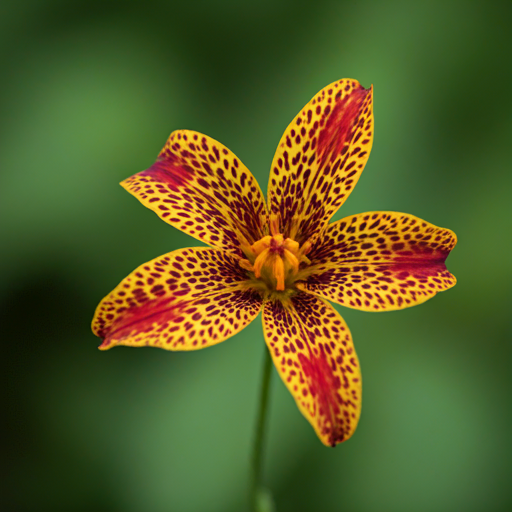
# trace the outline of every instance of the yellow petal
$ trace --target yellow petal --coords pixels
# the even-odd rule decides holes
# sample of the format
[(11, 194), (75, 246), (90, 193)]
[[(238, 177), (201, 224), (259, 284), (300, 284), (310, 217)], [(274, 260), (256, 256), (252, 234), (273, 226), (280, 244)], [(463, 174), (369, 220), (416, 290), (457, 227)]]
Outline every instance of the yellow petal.
[(166, 222), (203, 242), (219, 248), (232, 250), (242, 257), (240, 246), (242, 241), (247, 241), (251, 244), (262, 238), (267, 215), (264, 197), (258, 184), (252, 174), (231, 151), (217, 141), (199, 133), (187, 130), (180, 130), (172, 133), (157, 160), (149, 169), (138, 173), (123, 181), (121, 185)]
[(362, 173), (372, 147), (373, 131), (372, 88), (366, 90), (356, 80), (344, 79), (333, 83), (321, 90), (299, 113), (287, 128), (279, 144), (272, 163), (268, 187), (269, 214), (278, 216), (284, 229), (283, 234), (295, 239), (301, 244), (318, 233), (347, 198)]
[(438, 227), (414, 216), (395, 212), (368, 212), (343, 219), (330, 225), (308, 254), (315, 272), (298, 286), (302, 289), (347, 307), (368, 311), (385, 311), (401, 309), (425, 302), (437, 293), (448, 289), (456, 284), (456, 278), (446, 269), (445, 260), (457, 242), (456, 235), (450, 230)]
[(333, 446), (348, 439), (354, 432), (359, 419), (361, 408), (361, 377), (358, 359), (354, 349), (350, 332), (342, 317), (326, 302), (309, 294), (301, 292), (293, 296), (286, 306), (279, 301), (265, 303), (263, 311), (263, 323), (265, 339), (276, 367), (283, 381), (294, 398), (301, 412), (312, 425), (321, 441), (328, 446)]
[(140, 266), (120, 283), (97, 307), (92, 324), (93, 333), (105, 340), (99, 348), (105, 350), (117, 345), (158, 347), (170, 350), (195, 350), (219, 343), (240, 331), (258, 315), (262, 305), (261, 297), (244, 286), (247, 278), (246, 271), (239, 266), (238, 261), (225, 252), (209, 248), (187, 248), (168, 253)]

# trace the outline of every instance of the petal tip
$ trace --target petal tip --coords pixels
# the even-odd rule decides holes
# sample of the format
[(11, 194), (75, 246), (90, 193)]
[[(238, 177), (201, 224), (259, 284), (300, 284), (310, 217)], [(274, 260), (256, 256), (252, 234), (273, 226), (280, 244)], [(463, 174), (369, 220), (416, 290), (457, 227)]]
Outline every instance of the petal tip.
[(102, 351), (105, 351), (110, 349), (114, 347), (115, 345), (105, 338), (102, 343), (102, 344), (98, 346), (98, 349)]

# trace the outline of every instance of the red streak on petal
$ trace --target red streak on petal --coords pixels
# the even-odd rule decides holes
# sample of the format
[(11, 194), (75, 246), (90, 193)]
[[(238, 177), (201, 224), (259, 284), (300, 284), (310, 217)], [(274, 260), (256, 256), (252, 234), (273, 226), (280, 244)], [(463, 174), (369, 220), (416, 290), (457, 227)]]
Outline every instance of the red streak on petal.
[(396, 256), (393, 260), (393, 264), (386, 269), (396, 273), (409, 274), (420, 277), (435, 276), (447, 271), (445, 261), (449, 253), (450, 252), (440, 250), (434, 251), (430, 250), (422, 251), (424, 252), (416, 250), (414, 256)]
[(325, 353), (322, 351), (320, 356), (316, 357), (310, 353), (310, 359), (302, 353), (298, 354), (302, 369), (308, 380), (309, 391), (317, 401), (319, 415), (325, 417), (326, 423), (323, 434), (329, 434), (329, 442), (333, 447), (338, 443), (343, 441), (344, 436), (343, 427), (340, 421), (340, 405), (341, 397), (339, 397), (337, 390), (342, 386), (339, 377), (335, 376), (327, 361)]
[(361, 87), (354, 90), (351, 94), (336, 102), (333, 109), (328, 115), (324, 117), (324, 127), (320, 133), (318, 139), (318, 152), (320, 156), (320, 167), (322, 167), (329, 161), (334, 161), (341, 153), (346, 143), (350, 143), (363, 103), (370, 90)]
[(142, 176), (149, 176), (156, 181), (168, 185), (171, 190), (175, 191), (186, 184), (193, 177), (193, 169), (171, 153), (170, 153), (163, 157), (159, 157), (155, 163), (148, 169), (138, 174)]
[(175, 302), (175, 296), (170, 298), (158, 299), (148, 301), (140, 306), (128, 309), (107, 329), (99, 334), (104, 340), (101, 346), (105, 347), (111, 344), (112, 341), (119, 341), (131, 335), (152, 331), (155, 323), (163, 324), (177, 318), (186, 304), (182, 302)]

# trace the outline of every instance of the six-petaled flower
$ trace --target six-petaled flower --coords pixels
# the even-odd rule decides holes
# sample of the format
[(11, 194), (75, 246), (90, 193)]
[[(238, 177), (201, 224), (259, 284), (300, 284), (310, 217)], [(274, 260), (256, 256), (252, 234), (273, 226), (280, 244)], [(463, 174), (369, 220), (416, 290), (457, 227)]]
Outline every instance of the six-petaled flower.
[(329, 224), (329, 220), (347, 198), (363, 171), (373, 142), (372, 89), (364, 89), (356, 80), (344, 79), (325, 87), (303, 108), (287, 128), (279, 144), (271, 166), (267, 203), (253, 175), (232, 152), (216, 141), (195, 131), (173, 131), (154, 165), (123, 181), (122, 186), (168, 223), (211, 246), (176, 250), (138, 267), (99, 303), (93, 322), (93, 333), (103, 338), (102, 350), (118, 345), (159, 347), (170, 350), (194, 350), (217, 344), (239, 332), (263, 310), (264, 337), (278, 372), (298, 405), (324, 444), (332, 446), (349, 438), (357, 426), (361, 408), (361, 372), (350, 332), (344, 320), (326, 300), (363, 311), (389, 311), (416, 305), (453, 286), (456, 280), (443, 263), (457, 242), (454, 233), (407, 214), (392, 212), (370, 212), (351, 216)]

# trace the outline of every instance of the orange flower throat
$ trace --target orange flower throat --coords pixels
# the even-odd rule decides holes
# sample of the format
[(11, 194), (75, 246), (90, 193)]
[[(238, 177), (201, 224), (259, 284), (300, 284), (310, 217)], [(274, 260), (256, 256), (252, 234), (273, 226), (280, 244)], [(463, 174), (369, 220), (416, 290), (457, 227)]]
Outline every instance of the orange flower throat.
[(250, 246), (248, 244), (243, 246), (243, 251), (248, 259), (240, 260), (240, 266), (254, 273), (254, 277), (264, 283), (269, 290), (283, 291), (294, 283), (299, 272), (300, 263), (311, 264), (306, 255), (312, 245), (307, 241), (301, 246), (291, 238), (285, 238), (279, 231), (277, 219), (271, 219), (270, 228), (272, 235), (265, 236)]

